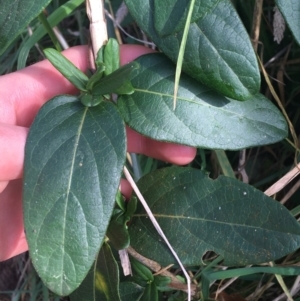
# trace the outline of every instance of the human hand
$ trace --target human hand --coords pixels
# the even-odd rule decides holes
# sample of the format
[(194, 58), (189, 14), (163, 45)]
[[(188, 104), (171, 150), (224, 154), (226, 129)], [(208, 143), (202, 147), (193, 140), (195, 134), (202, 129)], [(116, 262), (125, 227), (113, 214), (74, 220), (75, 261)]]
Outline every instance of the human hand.
[[(29, 128), (40, 107), (48, 100), (59, 94), (74, 94), (78, 91), (47, 61), (43, 61), (22, 70), (0, 77), (0, 152), (1, 156), (0, 165), (0, 262), (26, 251), (28, 248), (24, 232), (22, 208), (22, 179), (25, 143)], [(196, 150), (190, 147), (156, 141), (141, 135), (131, 129), (127, 128), (128, 152), (140, 153), (158, 159), (181, 165), (191, 162), (195, 156)], [(84, 71), (88, 68), (87, 46), (78, 46), (65, 51), (64, 55), (80, 69)], [(121, 64), (125, 64), (139, 56), (152, 51), (147, 48), (141, 46), (121, 45)], [(121, 182), (122, 193), (126, 196), (130, 195), (131, 190), (126, 182)]]

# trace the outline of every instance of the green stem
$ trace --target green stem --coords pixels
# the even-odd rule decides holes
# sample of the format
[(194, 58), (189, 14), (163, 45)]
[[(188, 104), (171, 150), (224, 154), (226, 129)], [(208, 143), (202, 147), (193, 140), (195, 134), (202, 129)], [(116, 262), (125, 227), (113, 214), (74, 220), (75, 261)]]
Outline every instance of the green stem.
[(49, 35), (57, 51), (61, 52), (63, 50), (53, 30), (48, 21), (43, 12), (41, 12), (38, 17), (40, 21), (45, 28)]
[(224, 175), (229, 177), (236, 178), (233, 170), (226, 154), (224, 150), (214, 150), (221, 168)]

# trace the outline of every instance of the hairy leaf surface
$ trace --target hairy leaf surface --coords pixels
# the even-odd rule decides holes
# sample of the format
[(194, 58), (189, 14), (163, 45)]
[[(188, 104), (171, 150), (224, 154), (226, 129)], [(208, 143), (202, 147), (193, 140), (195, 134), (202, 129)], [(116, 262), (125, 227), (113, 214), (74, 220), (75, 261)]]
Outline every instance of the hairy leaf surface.
[[(256, 94), (259, 90), (260, 86), (260, 76), (258, 67), (256, 57), (247, 33), (234, 8), (229, 0), (215, 1), (203, 1), (197, 0), (195, 6), (193, 18), (189, 31), (186, 44), (186, 48), (183, 61), (182, 70), (191, 76), (224, 95), (235, 99), (242, 100), (250, 98), (252, 94)], [(183, 32), (182, 18), (175, 19), (181, 29), (177, 31), (176, 21), (165, 20), (164, 17), (173, 17), (172, 13), (178, 14), (181, 9), (182, 14), (186, 14), (189, 3), (185, 1), (168, 0), (167, 3), (172, 3), (171, 7), (163, 6), (162, 12), (158, 13), (157, 3), (153, 0), (136, 1), (134, 0), (126, 0), (129, 11), (140, 27), (169, 58), (176, 64)], [(173, 25), (174, 30), (171, 34), (164, 36), (160, 35), (170, 31)], [(174, 10), (170, 11), (173, 6)], [(166, 32), (164, 31), (166, 25)]]
[[(201, 257), (208, 251), (213, 251), (222, 256), (226, 265), (243, 265), (260, 263), (274, 260), (292, 252), (299, 248), (300, 242), (300, 227), (295, 219), (284, 206), (254, 188), (235, 179), (221, 176), (216, 180), (212, 180), (202, 171), (190, 168), (172, 167), (158, 170), (143, 177), (138, 183), (140, 189), (158, 222), (183, 263), (187, 265), (197, 265), (201, 263)], [(139, 205), (129, 229), (132, 247), (141, 254), (160, 263), (165, 266), (176, 261), (172, 256), (167, 247), (155, 230), (141, 205)]]
[(300, 1), (296, 0), (275, 0), (276, 3), (278, 7), (285, 19), (294, 37), (299, 45), (300, 45), (300, 22), (299, 24), (300, 16)]
[(175, 66), (161, 54), (151, 54), (140, 57), (136, 61), (140, 67), (132, 72), (130, 80), (135, 91), (132, 95), (122, 96), (117, 103), (126, 123), (138, 132), (155, 139), (174, 142), (199, 147), (218, 149), (241, 149), (246, 147), (270, 144), (281, 140), (287, 136), (287, 127), (285, 119), (275, 106), (261, 94), (257, 94), (247, 101), (242, 102), (227, 98), (217, 93), (186, 75), (182, 73), (177, 96), (177, 104), (174, 112), (173, 107), (173, 97)]
[(50, 2), (50, 0), (18, 0), (14, 1), (8, 0), (0, 0), (1, 13), (0, 14), (0, 56), (10, 44), (23, 30)]
[(60, 295), (68, 295), (81, 283), (94, 261), (103, 240), (112, 212), (123, 166), (125, 160), (126, 142), (124, 125), (114, 105), (105, 101), (95, 107), (83, 107), (78, 98), (69, 96), (59, 96), (46, 103), (39, 112), (30, 130), (25, 150), (24, 199), (24, 214), (26, 234), (33, 263), (40, 276), (50, 289)]

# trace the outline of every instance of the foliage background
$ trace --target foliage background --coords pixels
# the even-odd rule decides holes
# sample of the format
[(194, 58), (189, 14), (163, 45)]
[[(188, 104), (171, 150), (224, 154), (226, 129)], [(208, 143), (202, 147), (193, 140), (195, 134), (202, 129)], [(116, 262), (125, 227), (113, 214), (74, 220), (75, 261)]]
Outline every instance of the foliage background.
[[(275, 4), (273, 0), (265, 0), (263, 4), (262, 19), (257, 52), (272, 80), (272, 84), (291, 120), (296, 133), (300, 133), (300, 104), (299, 100), (300, 86), (300, 74), (299, 70), (300, 58), (300, 48), (287, 26), (284, 32), (282, 41), (278, 44), (274, 39), (273, 30), (274, 10)], [(294, 161), (295, 149), (285, 140), (273, 145), (248, 149), (245, 154), (245, 160), (241, 159), (242, 152), (236, 151), (230, 151), (226, 152), (232, 167), (239, 179), (245, 181), (247, 176), (250, 184), (259, 189), (264, 191), (293, 167)], [(50, 293), (40, 280), (32, 267), (27, 254), (23, 254), (15, 258), (0, 264), (0, 300), (59, 300), (59, 298)], [(214, 283), (212, 291), (216, 291), (228, 283), (226, 294), (222, 293), (224, 300), (242, 300), (247, 297), (247, 300), (278, 300), (283, 291), (273, 275), (256, 274), (248, 277), (240, 277), (237, 281), (228, 280)], [(155, 47), (133, 21), (130, 15), (120, 9), (122, 0), (106, 1), (108, 28), (108, 33), (110, 37), (118, 38), (121, 43), (143, 44), (149, 47)], [(75, 45), (88, 44), (88, 20), (85, 13), (85, 6), (81, 5), (58, 25), (58, 29), (61, 35), (70, 47)], [(28, 26), (0, 57), (0, 74), (5, 74), (17, 70), (19, 56), (21, 51), (33, 32), (42, 26), (38, 19), (34, 19)], [(217, 178), (222, 172), (215, 152), (202, 149), (198, 149), (197, 156), (190, 166), (209, 172), (212, 178)], [(300, 211), (300, 180), (296, 178), (275, 196), (280, 201), (297, 215)], [(169, 165), (169, 164), (140, 155), (133, 155), (131, 167), (136, 179), (152, 171)], [(254, 35), (252, 28), (255, 0), (232, 0), (250, 36)], [(34, 45), (30, 50), (26, 66), (43, 59), (42, 49), (53, 46), (47, 34)], [(299, 265), (299, 251), (282, 259), (277, 263), (284, 266), (294, 264)], [(295, 293), (300, 290), (300, 277), (284, 277), (287, 288), (294, 288)], [(53, 0), (45, 10), (45, 14), (50, 15), (66, 2), (62, 0)], [(272, 100), (272, 97), (268, 86), (262, 77), (261, 93)], [(116, 18), (121, 28), (115, 28), (109, 17)], [(300, 300), (300, 293), (296, 293), (293, 300)], [(229, 299), (228, 295), (237, 294), (236, 299)], [(255, 297), (251, 298), (253, 291), (257, 293)]]

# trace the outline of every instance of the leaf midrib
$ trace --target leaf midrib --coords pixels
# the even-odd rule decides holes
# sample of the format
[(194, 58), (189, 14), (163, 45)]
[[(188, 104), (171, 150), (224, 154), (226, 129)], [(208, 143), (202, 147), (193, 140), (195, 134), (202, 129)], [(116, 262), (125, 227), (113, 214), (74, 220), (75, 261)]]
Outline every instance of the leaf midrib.
[[(267, 124), (271, 126), (275, 127), (274, 125), (264, 122), (258, 121), (254, 119), (250, 119), (249, 116), (244, 115), (246, 114), (239, 114), (235, 112), (218, 107), (217, 110), (225, 112), (231, 115), (236, 116), (242, 118), (247, 118), (249, 121), (260, 122), (264, 124)], [(163, 93), (152, 91), (141, 89), (134, 88), (136, 92), (144, 93), (149, 94), (157, 95), (161, 97), (165, 97), (170, 98), (173, 100), (173, 95)], [(181, 100), (184, 101), (200, 106), (206, 107), (210, 108), (209, 107), (215, 108), (213, 107), (215, 106), (207, 104), (204, 102), (200, 102), (194, 101), (191, 99), (185, 98), (181, 96), (177, 96), (177, 100)]]
[[(287, 232), (283, 232), (276, 230), (272, 230), (265, 228), (260, 227), (262, 226), (255, 226), (251, 225), (234, 223), (226, 222), (215, 220), (208, 219), (196, 217), (189, 217), (181, 215), (175, 215), (157, 214), (153, 213), (153, 214), (155, 217), (156, 218), (175, 219), (181, 219), (198, 221), (209, 222), (221, 224), (231, 226), (237, 226), (241, 227), (250, 228), (261, 230), (264, 230), (274, 232), (285, 233)], [(146, 214), (136, 214), (132, 215), (133, 219), (135, 216), (136, 218), (143, 217), (148, 218), (148, 214), (144, 213)], [(291, 232), (290, 233), (290, 234), (295, 235), (300, 235), (300, 234), (295, 234)]]
[[(87, 112), (88, 108), (86, 107), (85, 106), (83, 113), (83, 115), (78, 128), (77, 135), (74, 145), (74, 149), (71, 166), (69, 180), (67, 188), (65, 205), (64, 212), (63, 217), (64, 215), (64, 221), (62, 235), (62, 239), (63, 243), (62, 245), (64, 250), (64, 248), (66, 223), (66, 218), (69, 196), (70, 191), (72, 182), (72, 177), (74, 169), (76, 155), (83, 126), (84, 122)], [(63, 275), (65, 254), (62, 257), (61, 271), (61, 275)], [(61, 291), (63, 291), (63, 287), (61, 286)], [(60, 284), (63, 285), (63, 281)], [(65, 251), (62, 252), (65, 253)]]

